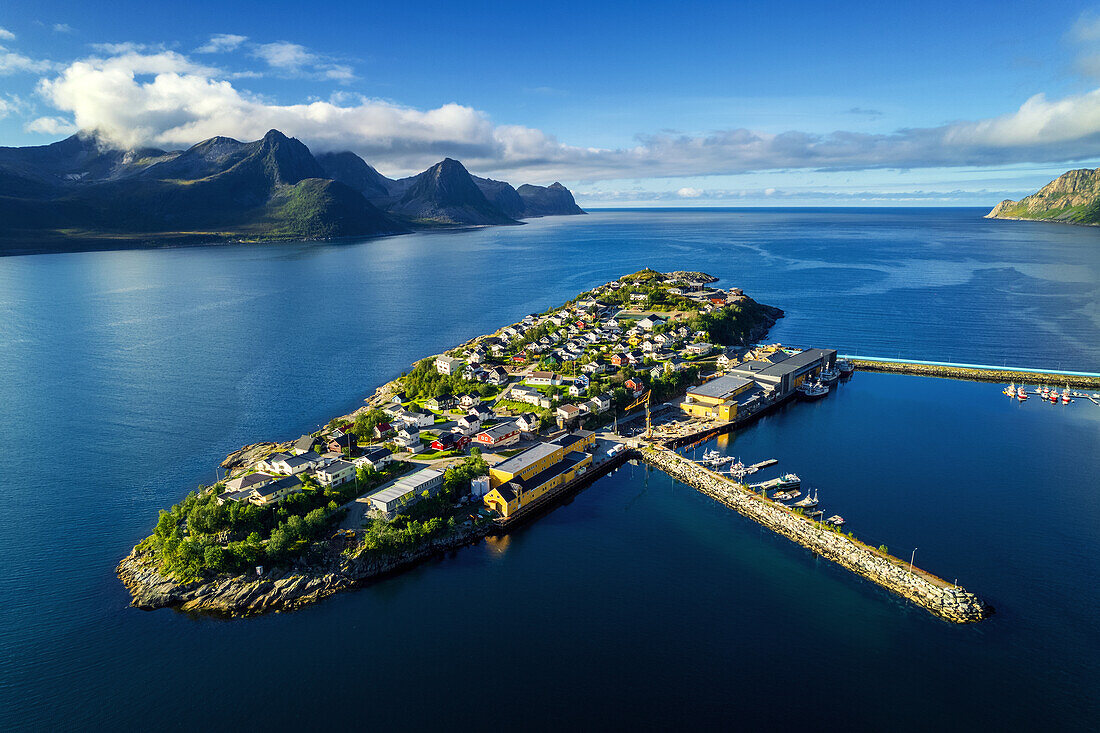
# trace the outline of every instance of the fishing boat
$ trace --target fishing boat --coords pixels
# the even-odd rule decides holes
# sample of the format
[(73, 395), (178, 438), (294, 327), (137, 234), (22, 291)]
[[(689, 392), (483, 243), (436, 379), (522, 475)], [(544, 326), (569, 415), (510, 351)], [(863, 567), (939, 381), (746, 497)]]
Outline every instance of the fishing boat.
[(1050, 388), (1046, 385), (1044, 384), (1041, 388), (1041, 393), (1044, 395), (1048, 395), (1050, 391)]
[(1017, 398), (1022, 401), (1028, 399), (1026, 392), (1022, 384), (1017, 391)]
[(836, 362), (836, 367), (839, 371), (842, 377), (847, 377), (853, 374), (855, 369), (853, 363), (846, 359), (841, 359)]
[(814, 497), (807, 496), (794, 504), (793, 506), (803, 508), (812, 508), (816, 507), (818, 503), (817, 492), (815, 491)]
[(795, 473), (788, 473), (780, 477), (778, 481), (778, 487), (784, 489), (799, 487), (801, 483), (800, 479)]
[(1016, 396), (1016, 388), (1014, 383), (1010, 383), (1002, 392), (1006, 395), (1012, 397)]
[(834, 515), (825, 520), (830, 524), (839, 527), (845, 524), (846, 520), (842, 516), (838, 515)]
[(1070, 392), (1067, 384), (1061, 395), (1061, 399), (1063, 404), (1069, 404), (1071, 400)]
[(820, 382), (811, 383), (808, 381), (802, 383), (798, 388), (799, 395), (802, 399), (809, 400), (814, 400), (821, 399), (829, 393), (830, 388), (826, 385)]
[(826, 368), (821, 371), (818, 378), (822, 384), (831, 385), (835, 384), (840, 379), (840, 372), (835, 368)]

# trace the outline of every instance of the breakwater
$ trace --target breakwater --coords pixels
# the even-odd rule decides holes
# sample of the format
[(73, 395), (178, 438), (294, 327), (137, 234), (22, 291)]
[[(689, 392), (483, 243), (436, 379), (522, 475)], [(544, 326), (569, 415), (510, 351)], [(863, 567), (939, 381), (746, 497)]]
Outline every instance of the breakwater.
[(739, 484), (706, 469), (670, 450), (657, 447), (643, 447), (639, 453), (647, 463), (785, 537), (907, 599), (945, 620), (955, 623), (974, 623), (986, 617), (993, 611), (974, 594), (915, 567), (910, 570), (908, 563), (812, 520), (786, 507), (754, 494)]
[(1055, 371), (1029, 370), (1020, 370), (972, 365), (939, 364), (919, 361), (908, 362), (895, 360), (864, 359), (853, 357), (849, 359), (858, 370), (883, 372), (1004, 383), (1014, 382), (1019, 383), (1066, 385), (1088, 389), (1100, 389), (1100, 376), (1082, 373), (1063, 373)]

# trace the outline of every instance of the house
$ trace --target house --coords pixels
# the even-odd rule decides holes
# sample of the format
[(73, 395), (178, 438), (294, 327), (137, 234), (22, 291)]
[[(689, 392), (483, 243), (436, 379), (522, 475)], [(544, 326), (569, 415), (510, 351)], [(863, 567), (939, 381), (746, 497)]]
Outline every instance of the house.
[(469, 364), (474, 365), (481, 364), (487, 358), (488, 354), (485, 349), (478, 347), (467, 352), (467, 360)]
[(606, 367), (604, 364), (597, 362), (590, 362), (581, 366), (581, 369), (583, 374), (592, 376), (601, 374), (606, 372)]
[(732, 363), (735, 361), (731, 359), (728, 354), (724, 353), (718, 357), (716, 362), (718, 367), (724, 369), (728, 367)]
[(311, 435), (304, 435), (295, 441), (292, 451), (295, 455), (300, 455), (312, 450), (314, 445), (318, 440)]
[(574, 382), (569, 385), (568, 390), (568, 395), (575, 397), (580, 395), (584, 392), (586, 388)]
[(585, 411), (576, 405), (570, 404), (566, 404), (558, 407), (555, 411), (555, 416), (560, 419), (563, 423), (568, 423), (577, 419), (583, 415)]
[(508, 393), (508, 398), (512, 400), (537, 405), (542, 397), (541, 393), (535, 388), (521, 385), (517, 385), (512, 387)]
[(376, 471), (380, 470), (393, 461), (392, 451), (383, 447), (366, 449), (362, 455), (354, 460), (353, 464), (358, 467), (364, 467)]
[(484, 381), (481, 375), (487, 375), (484, 369), (482, 369), (473, 365), (468, 365), (463, 369), (462, 376), (461, 374), (463, 380), (472, 382), (477, 381)]
[(349, 455), (358, 447), (356, 437), (350, 434), (341, 434), (343, 435), (330, 437), (326, 445), (329, 451), (338, 454), (345, 453)]
[[(312, 451), (297, 455), (277, 454), (268, 458), (258, 464), (262, 469), (284, 474), (297, 474), (309, 470), (315, 469), (323, 463), (322, 456)], [(259, 464), (266, 464), (264, 467)]]
[(524, 433), (535, 433), (541, 428), (541, 421), (539, 417), (532, 413), (524, 413), (516, 419), (516, 423)]
[(492, 407), (484, 402), (474, 407), (472, 407), (467, 411), (467, 415), (475, 416), (482, 421), (490, 420), (494, 417), (494, 413)]
[(489, 345), (490, 352), (495, 356), (499, 356), (503, 354), (506, 348), (502, 342), (497, 341)]
[(709, 354), (714, 348), (711, 344), (704, 342), (697, 342), (689, 345), (686, 350), (693, 355), (703, 356)]
[(461, 395), (458, 399), (458, 404), (464, 408), (469, 408), (480, 404), (481, 400), (480, 395), (469, 393)]
[(517, 443), (520, 438), (520, 427), (514, 422), (508, 422), (490, 427), (477, 434), (476, 439), (478, 445), (495, 449), (508, 446)]
[(560, 386), (563, 382), (562, 378), (556, 373), (548, 371), (534, 371), (526, 381), (529, 384), (539, 386)]
[(630, 365), (635, 365), (639, 364), (644, 361), (645, 356), (644, 353), (638, 350), (632, 350), (626, 354), (627, 359)]
[(437, 494), (442, 487), (443, 483), (444, 472), (433, 468), (426, 468), (411, 474), (400, 478), (367, 497), (369, 501), (374, 508), (388, 513), (398, 511), (416, 502), (427, 492), (429, 496)]
[(262, 487), (277, 480), (277, 478), (268, 474), (260, 472), (256, 472), (236, 477), (225, 482), (225, 490), (220, 493), (217, 498), (217, 503), (221, 505), (228, 501), (234, 501), (239, 502), (250, 501), (253, 494), (253, 489)]
[(441, 395), (430, 398), (425, 402), (425, 406), (429, 409), (435, 411), (439, 411), (449, 409), (455, 405), (455, 398), (449, 392)]
[(255, 465), (257, 471), (272, 473), (280, 473), (284, 472), (276, 466), (282, 461), (290, 457), (291, 453), (277, 452), (258, 461)]
[(471, 440), (469, 436), (455, 433), (443, 433), (436, 439), (431, 442), (430, 447), (435, 450), (461, 450), (467, 447)]
[(597, 414), (604, 412), (610, 409), (611, 405), (611, 399), (609, 395), (605, 394), (601, 394), (590, 399), (584, 403), (590, 413)]
[(624, 383), (624, 388), (628, 390), (633, 391), (636, 395), (639, 394), (645, 390), (645, 384), (641, 379), (631, 378)]
[(502, 367), (497, 366), (489, 370), (488, 382), (494, 385), (501, 386), (505, 385), (509, 380), (509, 376), (506, 370)]
[(651, 379), (656, 380), (661, 378), (665, 371), (663, 365), (659, 364), (652, 367), (649, 372)]
[(396, 418), (402, 423), (408, 425), (413, 425), (419, 427), (429, 427), (434, 424), (435, 416), (429, 412), (423, 412), (413, 409), (404, 411)]
[(665, 323), (665, 319), (655, 315), (651, 315), (638, 321), (638, 325), (645, 330), (651, 330), (656, 326)]
[(468, 414), (461, 417), (457, 420), (457, 425), (458, 427), (464, 435), (471, 435), (476, 433), (480, 430), (481, 420), (475, 415), (470, 415)]
[(630, 300), (633, 302), (645, 301), (649, 296), (645, 293), (630, 293)]
[(336, 460), (324, 466), (319, 468), (315, 472), (316, 480), (323, 486), (328, 487), (337, 486), (355, 480), (356, 476), (354, 463), (343, 460)]
[(373, 434), (376, 439), (380, 439), (394, 431), (393, 425), (389, 422), (384, 421), (376, 424), (373, 430)]
[(398, 432), (394, 442), (399, 446), (411, 452), (416, 453), (423, 449), (423, 444), (420, 437), (419, 429), (411, 426), (406, 426)]
[(611, 361), (612, 365), (619, 367), (630, 363), (629, 358), (626, 353), (617, 352), (611, 356)]
[(460, 360), (446, 356), (438, 356), (434, 363), (437, 372), (442, 375), (448, 375), (457, 374), (461, 372), (463, 364)]
[(259, 506), (269, 506), (278, 502), (290, 495), (303, 491), (300, 476), (295, 475), (286, 477), (259, 487), (253, 487), (249, 498), (250, 502)]

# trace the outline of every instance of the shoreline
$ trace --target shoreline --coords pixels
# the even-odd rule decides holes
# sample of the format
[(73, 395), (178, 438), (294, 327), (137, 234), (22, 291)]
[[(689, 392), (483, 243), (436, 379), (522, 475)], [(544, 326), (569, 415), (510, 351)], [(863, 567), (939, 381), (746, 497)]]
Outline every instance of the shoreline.
[(1089, 389), (1100, 389), (1100, 378), (1078, 374), (1067, 374), (1019, 371), (1019, 370), (941, 365), (896, 361), (876, 361), (865, 359), (849, 358), (859, 371), (893, 373), (994, 383), (1009, 382), (1037, 384), (1062, 384)]

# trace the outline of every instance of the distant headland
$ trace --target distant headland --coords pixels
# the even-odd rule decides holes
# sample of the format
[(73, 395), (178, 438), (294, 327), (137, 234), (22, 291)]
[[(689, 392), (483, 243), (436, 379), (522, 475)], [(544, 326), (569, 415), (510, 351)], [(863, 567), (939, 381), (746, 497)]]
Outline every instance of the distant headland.
[(95, 133), (81, 133), (46, 146), (0, 148), (0, 255), (221, 243), (320, 240), (400, 234), (423, 229), (514, 224), (531, 217), (584, 214), (569, 190), (557, 182), (549, 186), (521, 185), (472, 176), (459, 161), (447, 158), (418, 175), (396, 180), (385, 177), (352, 151), (313, 154), (305, 144), (274, 129), (258, 141), (242, 142), (226, 137), (212, 137), (185, 150), (171, 151), (149, 148), (122, 149)]
[(1030, 220), (1095, 226), (1100, 224), (1100, 169), (1076, 169), (1065, 173), (1042, 188), (1037, 192), (1018, 201), (1004, 200), (988, 213), (985, 218), (1001, 219)]

